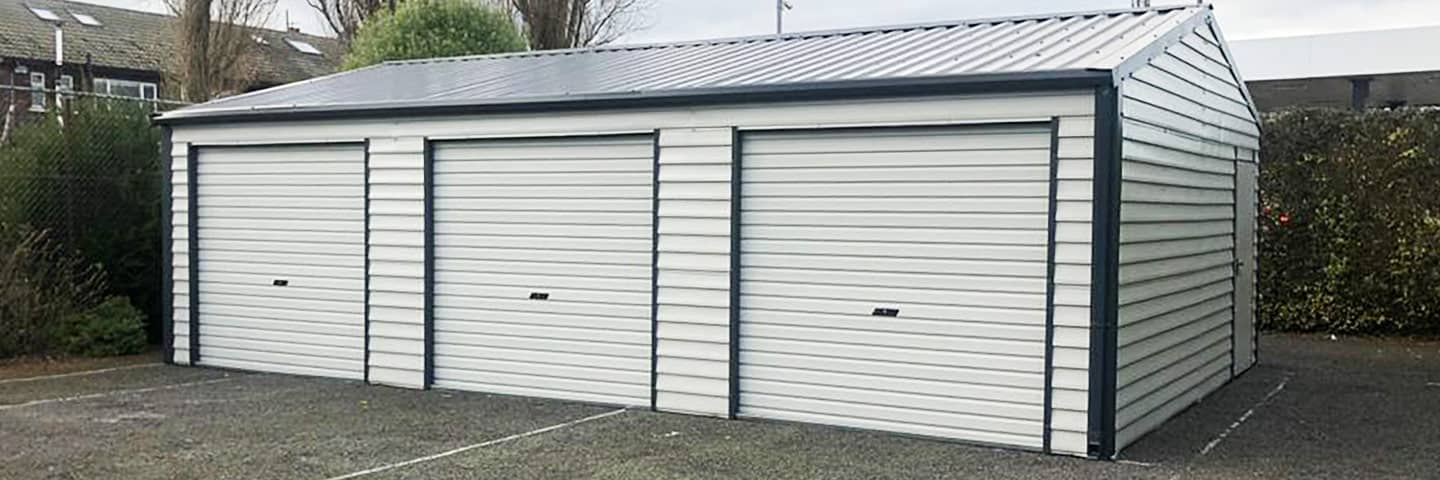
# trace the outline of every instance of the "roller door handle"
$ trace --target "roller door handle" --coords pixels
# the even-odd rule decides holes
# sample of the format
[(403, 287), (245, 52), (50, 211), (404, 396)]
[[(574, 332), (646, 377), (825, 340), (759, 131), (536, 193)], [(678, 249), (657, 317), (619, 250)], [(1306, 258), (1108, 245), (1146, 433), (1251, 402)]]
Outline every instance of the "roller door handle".
[(872, 312), (872, 316), (897, 317), (899, 312), (899, 308), (880, 308), (876, 307)]
[(283, 287), (288, 286), (288, 279), (275, 279), (271, 282), (273, 286)]
[(528, 299), (535, 300), (549, 300), (549, 292), (531, 292)]

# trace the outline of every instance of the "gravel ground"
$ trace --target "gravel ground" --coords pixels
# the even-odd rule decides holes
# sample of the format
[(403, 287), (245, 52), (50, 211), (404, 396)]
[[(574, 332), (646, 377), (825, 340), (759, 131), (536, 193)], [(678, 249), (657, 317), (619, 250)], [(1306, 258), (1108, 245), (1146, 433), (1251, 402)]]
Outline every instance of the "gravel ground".
[(793, 423), (722, 420), (554, 401), (472, 393), (404, 390), (345, 381), (167, 366), (134, 367), (89, 374), (0, 382), (0, 478), (329, 478), (414, 461), (358, 478), (606, 478), (1203, 478), (1440, 478), (1440, 343), (1265, 336), (1259, 366), (1126, 450), (1118, 462), (1101, 462)]

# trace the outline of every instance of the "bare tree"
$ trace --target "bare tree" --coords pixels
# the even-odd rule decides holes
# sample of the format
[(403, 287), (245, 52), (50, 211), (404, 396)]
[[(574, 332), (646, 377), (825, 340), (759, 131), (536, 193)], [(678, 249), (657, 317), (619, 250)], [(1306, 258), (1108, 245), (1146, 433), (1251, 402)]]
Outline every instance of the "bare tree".
[(393, 5), (394, 0), (306, 0), (307, 4), (313, 9), (320, 13), (329, 27), (339, 38), (343, 43), (347, 44), (364, 21), (378, 11)]
[(269, 18), (276, 0), (166, 0), (168, 6), (177, 17), (174, 34), (176, 50), (182, 54), (176, 56), (171, 72), (181, 86), (184, 101), (201, 102), (219, 96), (241, 92), (251, 84), (258, 71), (256, 32)]
[(624, 34), (646, 27), (644, 13), (653, 5), (653, 0), (511, 0), (511, 6), (518, 17), (523, 23), (532, 49), (541, 50), (603, 45), (615, 41)]

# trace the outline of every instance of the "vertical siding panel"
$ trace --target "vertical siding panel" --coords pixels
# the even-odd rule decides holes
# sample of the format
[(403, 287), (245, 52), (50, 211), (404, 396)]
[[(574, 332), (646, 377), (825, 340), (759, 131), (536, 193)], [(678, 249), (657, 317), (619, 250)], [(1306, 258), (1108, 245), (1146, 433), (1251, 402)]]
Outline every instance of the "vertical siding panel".
[(1051, 386), (1052, 390), (1050, 438), (1052, 452), (1076, 455), (1087, 455), (1087, 426), (1085, 421), (1071, 422), (1065, 420), (1088, 418), (1088, 377), (1091, 264), (1090, 260), (1092, 232), (1090, 215), (1091, 211), (1095, 120), (1093, 116), (1067, 116), (1060, 118), (1057, 158), (1054, 286), (1055, 290), (1053, 304), (1054, 342), (1052, 346)]
[(188, 158), (190, 147), (189, 143), (176, 143), (171, 146), (171, 215), (171, 249), (173, 255), (170, 264), (173, 279), (172, 294), (171, 328), (172, 332), (172, 359), (175, 364), (190, 365), (190, 346), (189, 257), (189, 226), (188, 213), (190, 208), (188, 174)]
[(369, 144), (368, 253), (369, 351), (367, 368), (370, 382), (410, 388), (424, 388), (424, 257), (412, 254), (425, 245), (424, 220), (424, 137), (402, 137), (398, 138), (372, 138)]
[[(728, 416), (730, 373), (728, 348), (730, 335), (728, 318), (730, 234), (730, 177), (732, 132), (730, 128), (663, 129), (659, 133), (659, 195), (656, 312), (655, 408), (659, 410), (718, 416)], [(678, 208), (699, 201), (711, 208)], [(666, 348), (678, 344), (687, 348)]]
[(1258, 127), (1243, 95), (1228, 79), (1198, 72), (1218, 69), (1217, 58), (1203, 58), (1190, 46), (1204, 44), (1212, 26), (1204, 25), (1127, 80), (1122, 103), (1123, 130), (1120, 270), (1116, 438), (1118, 450), (1224, 384), (1230, 377), (1234, 282), (1234, 163), (1240, 150), (1258, 148)]

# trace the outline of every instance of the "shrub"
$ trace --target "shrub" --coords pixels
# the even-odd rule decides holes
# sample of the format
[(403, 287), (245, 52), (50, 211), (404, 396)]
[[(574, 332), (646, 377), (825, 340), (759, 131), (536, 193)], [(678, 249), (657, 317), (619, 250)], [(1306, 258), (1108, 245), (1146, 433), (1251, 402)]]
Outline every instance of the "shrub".
[(0, 273), (0, 358), (52, 351), (56, 345), (64, 319), (73, 314), (94, 307), (107, 288), (103, 272), (98, 265), (88, 264), (79, 257), (67, 251), (45, 231), (0, 223)]
[(1403, 110), (1356, 112), (1317, 110), (1296, 110), (1266, 116), (1262, 151), (1259, 288), (1261, 326), (1272, 329), (1348, 333), (1427, 335), (1440, 334), (1440, 194), (1440, 110)]
[[(55, 242), (87, 264), (103, 264), (111, 293), (129, 296), (133, 304), (159, 318), (160, 258), (160, 224), (161, 176), (159, 131), (150, 124), (151, 110), (136, 102), (76, 98), (66, 101), (66, 112), (22, 124), (0, 148), (0, 222), (46, 231), (48, 241)], [(158, 339), (158, 321), (153, 331)]]
[(131, 354), (142, 352), (146, 346), (145, 331), (145, 315), (130, 304), (129, 300), (122, 296), (112, 296), (103, 302), (87, 310), (70, 314), (65, 319), (61, 341), (66, 352), (71, 354), (90, 356), (107, 356)]
[(409, 0), (401, 3), (394, 12), (382, 10), (364, 24), (357, 33), (343, 62), (343, 69), (354, 69), (391, 60), (430, 58), (510, 52), (526, 50), (526, 42), (510, 17), (501, 12), (472, 1), (460, 0)]

